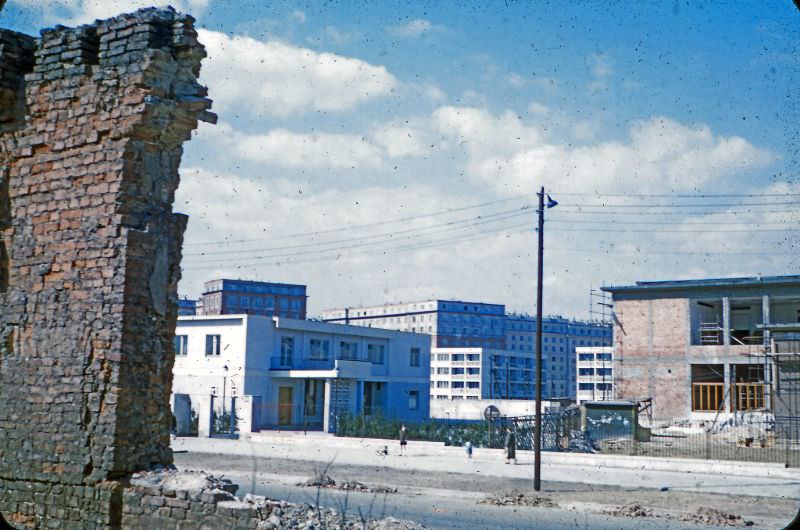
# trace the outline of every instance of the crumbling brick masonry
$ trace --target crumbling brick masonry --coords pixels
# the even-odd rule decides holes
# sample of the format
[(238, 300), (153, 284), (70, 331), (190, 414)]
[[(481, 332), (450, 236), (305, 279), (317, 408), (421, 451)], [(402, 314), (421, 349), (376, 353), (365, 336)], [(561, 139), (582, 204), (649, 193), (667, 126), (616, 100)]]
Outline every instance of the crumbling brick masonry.
[(187, 217), (171, 212), (183, 144), (201, 119), (213, 121), (205, 89), (196, 82), (205, 49), (197, 41), (192, 18), (167, 9), (146, 9), (76, 28), (59, 27), (42, 31), (39, 39), (0, 29), (0, 326), (0, 511), (15, 526), (47, 528), (100, 528), (121, 526), (125, 480), (132, 472), (173, 461), (168, 439), (171, 422), (169, 405), (180, 249)]

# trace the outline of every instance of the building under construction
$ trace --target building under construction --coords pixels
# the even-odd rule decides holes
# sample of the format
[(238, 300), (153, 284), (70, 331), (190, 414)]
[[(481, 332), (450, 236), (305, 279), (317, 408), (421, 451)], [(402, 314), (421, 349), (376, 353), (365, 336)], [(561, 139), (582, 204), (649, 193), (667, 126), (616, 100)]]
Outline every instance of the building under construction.
[(615, 398), (644, 401), (652, 399), (652, 417), (655, 421), (683, 419), (695, 424), (712, 425), (758, 415), (768, 418), (776, 433), (798, 439), (798, 413), (800, 406), (800, 275), (678, 281), (638, 282), (634, 285), (603, 288), (613, 296), (614, 341), (613, 366)]

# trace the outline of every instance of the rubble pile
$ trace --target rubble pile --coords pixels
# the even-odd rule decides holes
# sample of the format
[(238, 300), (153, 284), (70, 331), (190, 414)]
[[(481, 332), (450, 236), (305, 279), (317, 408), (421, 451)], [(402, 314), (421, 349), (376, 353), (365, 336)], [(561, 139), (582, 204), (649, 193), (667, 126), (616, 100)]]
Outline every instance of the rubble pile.
[(710, 508), (699, 508), (696, 514), (692, 514), (684, 515), (681, 520), (694, 523), (706, 524), (716, 526), (750, 527), (754, 525), (754, 521), (745, 520), (740, 516), (732, 514), (728, 514), (716, 509)]
[(477, 502), (480, 504), (488, 504), (498, 506), (523, 506), (544, 507), (553, 508), (559, 505), (549, 498), (535, 495), (529, 496), (519, 492), (512, 492), (497, 496), (490, 496)]
[(397, 488), (386, 486), (368, 486), (367, 484), (354, 480), (339, 482), (338, 483), (332, 478), (324, 473), (316, 477), (296, 485), (306, 487), (313, 487), (331, 489), (336, 489), (344, 491), (351, 491), (367, 493), (397, 493)]
[(636, 503), (632, 503), (617, 507), (617, 508), (605, 511), (605, 514), (622, 517), (650, 517), (654, 515), (652, 511)]

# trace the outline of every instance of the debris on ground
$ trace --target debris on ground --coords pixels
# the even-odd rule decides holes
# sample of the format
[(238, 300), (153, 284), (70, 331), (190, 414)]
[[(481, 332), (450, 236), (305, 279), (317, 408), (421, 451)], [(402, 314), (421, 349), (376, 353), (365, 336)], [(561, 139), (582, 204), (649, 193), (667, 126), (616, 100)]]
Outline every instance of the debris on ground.
[(549, 498), (535, 495), (529, 496), (517, 491), (512, 492), (497, 496), (491, 495), (477, 502), (480, 504), (489, 504), (499, 506), (531, 506), (538, 507), (556, 507), (559, 505)]
[(726, 513), (714, 508), (707, 508), (703, 507), (698, 509), (695, 514), (687, 514), (681, 517), (681, 521), (719, 526), (749, 527), (754, 525), (753, 521), (743, 519), (741, 516)]
[(317, 508), (307, 504), (295, 504), (284, 501), (279, 501), (259, 496), (248, 494), (242, 499), (259, 510), (262, 520), (257, 526), (257, 530), (292, 529), (364, 530), (425, 530), (425, 527), (409, 521), (392, 518), (374, 519), (342, 513), (334, 509)]
[(625, 505), (616, 507), (616, 508), (604, 511), (603, 513), (614, 516), (625, 517), (653, 517), (653, 511), (635, 503), (631, 503)]
[(366, 493), (397, 493), (397, 488), (386, 486), (370, 486), (364, 483), (354, 480), (344, 481), (337, 483), (334, 479), (327, 475), (320, 475), (296, 485), (304, 487), (314, 487), (330, 489), (336, 489), (344, 491), (352, 491)]

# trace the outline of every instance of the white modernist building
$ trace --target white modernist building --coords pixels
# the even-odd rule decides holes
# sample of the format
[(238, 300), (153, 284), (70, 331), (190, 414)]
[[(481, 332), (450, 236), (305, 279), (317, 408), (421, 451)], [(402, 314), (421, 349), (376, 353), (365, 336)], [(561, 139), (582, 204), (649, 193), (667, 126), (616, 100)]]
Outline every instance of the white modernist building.
[(505, 399), (533, 399), (535, 386), (535, 355), (530, 352), (513, 352), (483, 348), (432, 348), (431, 353), (430, 396), (432, 401), (458, 400)]
[(301, 320), (240, 314), (236, 315), (186, 316), (178, 318), (175, 342), (176, 355), (173, 385), (173, 407), (179, 433), (186, 431), (194, 415), (200, 436), (211, 434), (214, 416), (223, 417), (234, 408), (236, 428), (242, 433), (268, 429), (301, 429), (334, 431), (337, 417), (345, 414), (370, 416), (376, 414), (412, 421), (421, 421), (429, 417), (429, 393), (430, 339), (427, 335)]
[(613, 376), (613, 347), (591, 346), (593, 347), (576, 347), (576, 357), (577, 404), (586, 401), (608, 401), (614, 399)]

